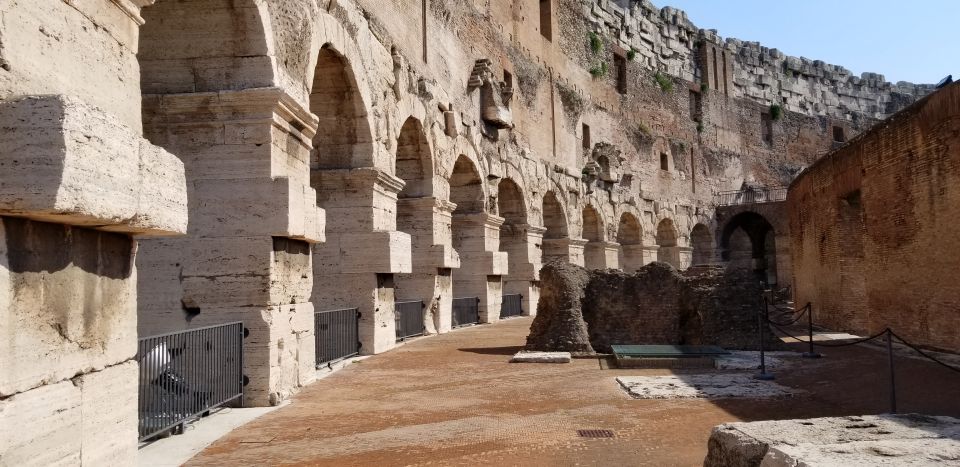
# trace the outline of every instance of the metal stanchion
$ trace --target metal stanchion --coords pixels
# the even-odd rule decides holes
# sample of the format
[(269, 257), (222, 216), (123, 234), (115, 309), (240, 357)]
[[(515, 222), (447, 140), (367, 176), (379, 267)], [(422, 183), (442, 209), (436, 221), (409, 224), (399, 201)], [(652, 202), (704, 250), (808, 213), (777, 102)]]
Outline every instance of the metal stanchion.
[(774, 375), (766, 372), (765, 357), (765, 329), (767, 325), (768, 316), (767, 314), (768, 306), (766, 294), (763, 297), (763, 309), (758, 313), (760, 348), (760, 372), (756, 377), (756, 379), (763, 380), (774, 380)]
[(889, 359), (889, 370), (890, 392), (890, 406), (891, 408), (890, 413), (895, 414), (897, 413), (897, 407), (895, 381), (894, 356), (892, 344), (892, 331), (888, 328), (886, 332), (886, 340)]
[(808, 351), (803, 353), (802, 356), (804, 358), (821, 358), (823, 355), (814, 351), (813, 331), (812, 322), (812, 304), (808, 303), (806, 312), (808, 319)]

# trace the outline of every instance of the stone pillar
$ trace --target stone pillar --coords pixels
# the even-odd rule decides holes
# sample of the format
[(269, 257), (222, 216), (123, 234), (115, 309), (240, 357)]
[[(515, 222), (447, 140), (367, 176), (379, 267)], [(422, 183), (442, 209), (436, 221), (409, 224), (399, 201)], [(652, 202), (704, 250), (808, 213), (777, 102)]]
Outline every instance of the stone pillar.
[(398, 199), (398, 212), (413, 213), (413, 219), (398, 219), (399, 228), (410, 234), (412, 238), (412, 274), (399, 274), (396, 278), (398, 300), (423, 300), (425, 305), (425, 327), (427, 334), (445, 333), (451, 329), (452, 319), (452, 288), (450, 268), (460, 268), (459, 254), (452, 247), (449, 233), (451, 229), (452, 215), (455, 205), (446, 200), (431, 197)]
[(509, 273), (504, 279), (504, 294), (522, 294), (523, 311), (525, 316), (535, 316), (539, 293), (539, 287), (535, 284), (539, 279), (539, 272), (542, 265), (542, 258), (543, 252), (539, 245), (541, 245), (546, 228), (525, 224), (517, 224), (512, 226), (518, 230), (511, 234), (520, 240), (513, 242), (507, 252), (509, 256)]
[(508, 254), (499, 250), (499, 241), (500, 229), (504, 222), (503, 218), (486, 213), (453, 214), (454, 234), (458, 237), (457, 248), (461, 262), (461, 268), (453, 272), (454, 280), (454, 294), (458, 297), (480, 297), (480, 321), (484, 323), (494, 322), (499, 319), (503, 290), (503, 276), (508, 273)]
[(588, 240), (582, 239), (561, 238), (563, 239), (543, 239), (543, 249), (544, 263), (556, 258), (560, 258), (572, 264), (583, 266), (585, 263), (584, 250)]
[(585, 267), (589, 269), (609, 269), (607, 268), (617, 269), (619, 262), (619, 244), (614, 242), (600, 241), (588, 242), (585, 246), (584, 257), (585, 255)]
[[(139, 128), (130, 128), (116, 116), (76, 98), (61, 94), (0, 99), (0, 248), (0, 360), (0, 463), (7, 465), (129, 465), (137, 463), (138, 366), (134, 358), (137, 351), (137, 272), (134, 264), (138, 243), (132, 236), (163, 236), (183, 234), (187, 227), (187, 191), (182, 163), (173, 155), (142, 139)], [(74, 22), (92, 30), (102, 28), (65, 5), (56, 3), (67, 23), (50, 22), (51, 33), (63, 34), (58, 25)], [(114, 38), (104, 38), (114, 47)]]
[(685, 269), (689, 268), (692, 264), (693, 248), (687, 247), (676, 247), (677, 249), (678, 269)]
[(275, 405), (314, 379), (313, 304), (309, 301), (312, 284), (311, 245), (323, 241), (325, 216), (316, 204), (316, 192), (310, 186), (308, 161), (316, 118), (278, 87), (219, 92), (213, 101), (208, 93), (171, 94), (144, 96), (145, 133), (150, 140), (176, 153), (184, 162), (189, 192), (189, 236), (177, 239), (144, 241), (139, 259), (143, 296), (139, 304), (139, 335), (143, 336), (241, 320), (248, 333), (244, 343), (245, 404), (253, 406)]
[(365, 355), (377, 354), (393, 348), (396, 344), (394, 307), (395, 299), (395, 274), (412, 272), (411, 235), (396, 231), (396, 211), (397, 195), (403, 187), (403, 181), (375, 168), (342, 170), (314, 170), (311, 175), (312, 183), (318, 190), (318, 204), (326, 209), (328, 218), (326, 243), (314, 252), (314, 284), (312, 301), (318, 310), (357, 308), (360, 313), (360, 329), (361, 353)]
[(645, 265), (654, 262), (658, 260), (658, 254), (660, 247), (656, 245), (649, 245), (647, 246), (642, 246), (642, 265)]
[(644, 260), (645, 248), (642, 244), (627, 244), (620, 247), (621, 256), (620, 263), (620, 268), (626, 272), (631, 273), (637, 270), (648, 262)]

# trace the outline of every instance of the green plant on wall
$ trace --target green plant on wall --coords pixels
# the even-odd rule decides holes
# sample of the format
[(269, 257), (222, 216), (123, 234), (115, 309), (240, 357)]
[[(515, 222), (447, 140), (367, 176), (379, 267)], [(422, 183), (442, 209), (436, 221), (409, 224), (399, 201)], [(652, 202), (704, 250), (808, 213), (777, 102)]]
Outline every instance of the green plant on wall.
[(591, 51), (595, 54), (599, 53), (603, 49), (603, 44), (602, 40), (598, 34), (594, 32), (589, 32), (589, 40)]
[(673, 81), (667, 76), (659, 72), (655, 72), (654, 79), (656, 83), (661, 89), (664, 92), (671, 92), (673, 88)]
[(770, 109), (769, 107), (770, 115), (772, 120), (779, 120), (782, 115), (782, 106), (778, 104), (771, 104)]
[(696, 129), (698, 133), (702, 133), (704, 129), (704, 125), (703, 122), (697, 122), (697, 126)]
[(633, 61), (636, 57), (637, 50), (632, 47), (631, 48), (627, 53), (626, 56), (629, 61)]
[(709, 85), (705, 82), (700, 84), (700, 88), (701, 92), (707, 92), (709, 89)]
[(638, 128), (641, 133), (647, 136), (651, 135), (650, 129), (646, 126), (644, 122), (639, 122)]
[(595, 78), (602, 77), (606, 75), (608, 71), (608, 66), (606, 62), (601, 62), (600, 64), (591, 68), (588, 72)]

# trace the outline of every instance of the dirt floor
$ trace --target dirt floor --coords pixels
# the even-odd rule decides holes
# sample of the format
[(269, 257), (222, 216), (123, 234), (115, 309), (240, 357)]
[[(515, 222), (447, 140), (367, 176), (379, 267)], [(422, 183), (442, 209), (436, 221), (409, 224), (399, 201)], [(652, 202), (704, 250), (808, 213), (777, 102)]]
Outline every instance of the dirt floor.
[[(616, 376), (684, 374), (681, 370), (618, 370), (597, 359), (575, 359), (571, 364), (510, 364), (510, 357), (523, 343), (532, 318), (519, 318), (412, 341), (395, 350), (358, 362), (302, 390), (290, 405), (262, 417), (230, 433), (190, 461), (187, 465), (322, 465), (343, 466), (444, 465), (553, 466), (685, 466), (702, 465), (711, 428), (723, 422), (844, 415), (872, 414), (889, 412), (888, 365), (885, 353), (861, 346), (830, 349), (825, 359), (801, 361), (790, 369), (774, 370), (779, 384), (806, 390), (805, 394), (784, 399), (670, 400), (633, 400), (615, 383)], [(960, 416), (960, 374), (920, 360), (899, 357), (896, 369), (899, 411)], [(580, 429), (611, 429), (614, 438), (579, 438)]]

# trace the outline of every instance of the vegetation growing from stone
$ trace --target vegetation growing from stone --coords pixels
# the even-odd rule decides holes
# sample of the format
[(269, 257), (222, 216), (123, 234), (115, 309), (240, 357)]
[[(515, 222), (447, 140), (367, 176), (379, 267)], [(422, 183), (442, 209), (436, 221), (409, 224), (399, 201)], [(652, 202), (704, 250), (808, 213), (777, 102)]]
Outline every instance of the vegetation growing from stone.
[(591, 50), (594, 54), (598, 54), (602, 50), (603, 46), (603, 42), (599, 35), (594, 32), (589, 32), (589, 41)]
[(776, 121), (780, 119), (782, 115), (782, 106), (778, 104), (772, 104), (769, 109), (771, 118)]
[(701, 92), (705, 92), (709, 90), (709, 85), (705, 82), (700, 84), (700, 88)]
[(557, 84), (557, 89), (565, 116), (572, 125), (576, 124), (583, 112), (585, 105), (583, 97), (573, 88), (561, 82)]
[(669, 77), (665, 75), (660, 72), (656, 72), (654, 76), (654, 80), (663, 92), (668, 93), (673, 90), (673, 81)]
[(629, 61), (633, 61), (635, 60), (637, 51), (632, 46), (628, 52), (627, 51), (626, 57)]
[(608, 66), (606, 62), (601, 62), (600, 64), (593, 67), (588, 71), (594, 78), (598, 78), (602, 77), (606, 75), (608, 71)]

